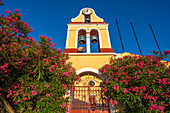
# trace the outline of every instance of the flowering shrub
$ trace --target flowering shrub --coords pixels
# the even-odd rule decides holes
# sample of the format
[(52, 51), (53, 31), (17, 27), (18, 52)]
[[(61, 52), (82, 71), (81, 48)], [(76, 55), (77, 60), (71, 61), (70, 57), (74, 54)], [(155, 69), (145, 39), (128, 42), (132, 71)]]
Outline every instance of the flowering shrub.
[(159, 57), (155, 57), (151, 55), (142, 56), (132, 55), (130, 56), (125, 56), (122, 58), (115, 59), (113, 58), (110, 59), (110, 64), (107, 64), (100, 69), (99, 70), (102, 74), (107, 76), (109, 80), (110, 81), (104, 81), (103, 86), (106, 95), (110, 98), (110, 102), (112, 105), (116, 105), (119, 103), (125, 105), (126, 105), (126, 112), (133, 113), (131, 112), (138, 113), (142, 112), (144, 113), (159, 112), (163, 113), (166, 112), (170, 112), (170, 106), (169, 108), (170, 102), (170, 86), (169, 88), (170, 82), (170, 69), (168, 66), (168, 62), (163, 62)]
[(56, 44), (51, 42), (51, 38), (47, 38), (46, 36), (40, 36), (39, 42), (35, 41), (33, 37), (26, 35), (32, 31), (32, 28), (25, 22), (21, 21), (21, 15), (17, 9), (12, 14), (11, 11), (6, 11), (7, 17), (0, 16), (0, 84), (0, 107), (6, 108), (1, 111), (7, 111), (12, 113), (17, 112), (48, 112), (63, 113), (68, 111), (68, 105), (69, 99), (64, 96), (71, 86), (75, 80), (79, 78), (76, 74), (70, 63), (66, 63), (68, 56), (65, 54), (61, 54), (61, 50), (54, 47)]

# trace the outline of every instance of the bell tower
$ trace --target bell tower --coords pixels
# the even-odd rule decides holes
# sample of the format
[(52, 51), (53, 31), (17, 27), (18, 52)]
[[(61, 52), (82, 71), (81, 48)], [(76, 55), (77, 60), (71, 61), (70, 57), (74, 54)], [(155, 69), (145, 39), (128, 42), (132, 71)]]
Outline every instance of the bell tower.
[(73, 67), (76, 69), (76, 73), (80, 76), (80, 80), (79, 81), (75, 81), (73, 86), (73, 90), (70, 91), (72, 96), (70, 101), (71, 105), (71, 109), (70, 113), (81, 112), (83, 111), (84, 113), (88, 112), (89, 113), (93, 111), (103, 113), (110, 113), (110, 109), (111, 110), (113, 111), (114, 106), (109, 106), (108, 102), (104, 100), (101, 100), (101, 89), (100, 85), (103, 80), (108, 79), (99, 73), (99, 68), (109, 63), (109, 58), (113, 57), (120, 57), (120, 54), (116, 54), (117, 56), (113, 53), (113, 49), (111, 48), (110, 35), (109, 37), (108, 25), (110, 24), (106, 24), (102, 18), (98, 17), (95, 13), (95, 11), (91, 8), (86, 7), (86, 8), (81, 9), (79, 14), (77, 17), (73, 18), (69, 24), (67, 24), (68, 29), (67, 30), (67, 35), (66, 46), (64, 52), (69, 54), (69, 58), (68, 62), (71, 62)]
[[(69, 62), (72, 62), (73, 67), (77, 69), (77, 75), (80, 69), (81, 70), (80, 72), (84, 71), (88, 71), (92, 70), (96, 72), (97, 73), (99, 73), (98, 70), (100, 68), (104, 65), (108, 63), (109, 63), (109, 58), (110, 58), (116, 53), (113, 53), (113, 48), (112, 50), (111, 45), (110, 38), (108, 28), (109, 24), (106, 24), (103, 19), (97, 16), (95, 12), (92, 8), (87, 7), (82, 9), (81, 9), (78, 16), (74, 18), (72, 18), (70, 23), (68, 24), (67, 25), (67, 33), (66, 46), (64, 52), (67, 53), (68, 53), (69, 57), (70, 57)], [(119, 57), (119, 54), (117, 54), (117, 57)]]
[(89, 53), (87, 54), (94, 53), (113, 53), (113, 49), (111, 48), (110, 35), (109, 37), (108, 25), (110, 24), (106, 24), (102, 18), (98, 17), (95, 13), (95, 11), (91, 8), (86, 7), (86, 8), (81, 9), (79, 14), (77, 17), (73, 18), (69, 24), (67, 24), (68, 29), (67, 32), (67, 37), (65, 51), (63, 52), (68, 53)]

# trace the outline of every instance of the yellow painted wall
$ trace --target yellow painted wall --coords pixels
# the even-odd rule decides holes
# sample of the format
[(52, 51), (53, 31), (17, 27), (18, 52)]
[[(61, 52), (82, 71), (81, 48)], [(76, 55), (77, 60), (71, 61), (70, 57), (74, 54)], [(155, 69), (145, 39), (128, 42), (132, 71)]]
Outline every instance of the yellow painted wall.
[(109, 63), (109, 59), (114, 55), (104, 55), (104, 54), (102, 55), (98, 54), (94, 55), (96, 54), (91, 55), (83, 54), (85, 55), (81, 54), (83, 55), (69, 55), (70, 59), (67, 61), (72, 62), (72, 66), (77, 70), (84, 68), (91, 68), (98, 69), (102, 67), (104, 65)]

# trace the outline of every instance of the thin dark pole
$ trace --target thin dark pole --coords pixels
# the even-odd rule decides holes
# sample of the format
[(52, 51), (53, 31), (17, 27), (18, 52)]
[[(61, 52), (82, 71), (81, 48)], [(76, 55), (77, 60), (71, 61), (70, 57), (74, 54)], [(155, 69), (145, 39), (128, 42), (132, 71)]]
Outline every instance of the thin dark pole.
[(122, 40), (121, 35), (118, 24), (117, 19), (115, 19), (117, 27), (119, 34), (120, 39), (123, 51), (123, 53), (124, 51), (125, 53), (123, 44)]
[(162, 55), (161, 50), (157, 41), (156, 37), (152, 28), (150, 24), (149, 25), (149, 26), (151, 30), (153, 35), (158, 48), (160, 53), (161, 53)]
[(132, 22), (130, 22), (131, 26), (132, 26), (132, 30), (133, 30), (136, 41), (141, 55), (142, 55), (142, 51), (141, 51), (139, 43), (135, 32), (134, 28), (132, 24)]

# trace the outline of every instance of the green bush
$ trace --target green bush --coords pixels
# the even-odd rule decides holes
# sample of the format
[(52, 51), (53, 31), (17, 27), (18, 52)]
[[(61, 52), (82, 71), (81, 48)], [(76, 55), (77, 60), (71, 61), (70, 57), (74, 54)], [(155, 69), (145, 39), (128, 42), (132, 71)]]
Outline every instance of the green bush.
[(115, 59), (113, 58), (110, 59), (110, 64), (107, 64), (100, 69), (99, 70), (102, 74), (107, 76), (109, 80), (110, 81), (104, 81), (102, 86), (105, 93), (110, 99), (111, 105), (115, 105), (119, 103), (126, 106), (126, 112), (133, 113), (144, 113), (159, 112), (163, 113), (166, 112), (170, 112), (170, 108), (168, 107), (170, 104), (170, 86), (169, 88), (170, 82), (170, 69), (167, 64), (170, 62), (165, 62), (161, 60), (158, 56), (155, 57), (151, 55), (141, 56), (136, 55), (132, 54), (134, 55), (125, 56), (122, 58)]

